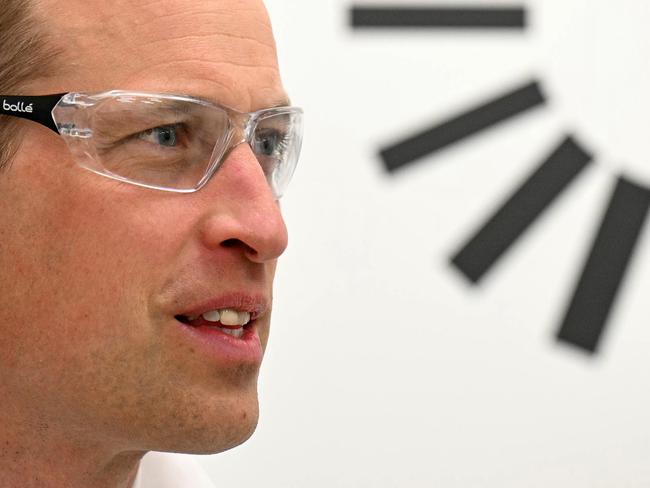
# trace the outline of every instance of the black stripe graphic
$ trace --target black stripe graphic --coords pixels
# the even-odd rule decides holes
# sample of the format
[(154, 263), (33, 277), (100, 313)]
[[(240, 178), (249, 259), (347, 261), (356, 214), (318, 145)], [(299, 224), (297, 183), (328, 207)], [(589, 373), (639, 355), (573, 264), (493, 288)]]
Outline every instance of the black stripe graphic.
[(524, 29), (526, 25), (526, 12), (522, 7), (506, 8), (440, 8), (402, 7), (395, 6), (383, 7), (371, 7), (353, 6), (351, 10), (351, 25), (355, 28), (458, 28), (485, 29)]
[(574, 295), (557, 336), (559, 340), (570, 343), (592, 353), (596, 352), (607, 320), (646, 219), (647, 213), (650, 206), (650, 191), (624, 178), (620, 178), (617, 183), (590, 253), (576, 288)]
[(381, 150), (380, 154), (388, 171), (392, 172), (405, 166), (424, 156), (431, 154), (522, 113), (544, 103), (545, 99), (538, 82), (535, 81), (477, 107), (434, 127), (428, 129), (392, 146)]
[(478, 283), (496, 262), (536, 220), (569, 185), (584, 168), (588, 165), (592, 158), (572, 137), (567, 137), (541, 165), (533, 173), (450, 261), (473, 283)]

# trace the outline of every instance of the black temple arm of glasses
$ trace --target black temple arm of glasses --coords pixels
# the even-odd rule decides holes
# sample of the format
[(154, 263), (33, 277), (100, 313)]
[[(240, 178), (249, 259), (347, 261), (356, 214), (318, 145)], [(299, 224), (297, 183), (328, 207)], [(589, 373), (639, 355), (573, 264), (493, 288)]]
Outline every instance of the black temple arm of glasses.
[(34, 96), (6, 96), (0, 95), (0, 100), (2, 100), (0, 107), (0, 114), (10, 116), (18, 117), (34, 121), (43, 125), (58, 133), (59, 133), (55, 122), (52, 116), (52, 111), (65, 94), (54, 94), (56, 95)]

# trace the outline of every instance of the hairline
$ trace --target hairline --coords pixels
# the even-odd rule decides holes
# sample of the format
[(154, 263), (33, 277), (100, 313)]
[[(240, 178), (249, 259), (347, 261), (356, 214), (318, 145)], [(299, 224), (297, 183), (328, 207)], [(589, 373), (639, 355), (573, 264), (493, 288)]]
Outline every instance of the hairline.
[[(3, 0), (4, 5), (0, 14), (0, 44), (2, 48), (0, 55), (0, 93), (20, 95), (30, 91), (30, 86), (41, 80), (54, 75), (56, 63), (60, 58), (62, 50), (54, 45), (53, 37), (48, 30), (48, 24), (45, 17), (37, 14), (33, 0)], [(22, 144), (24, 121), (12, 117), (0, 116), (0, 173), (10, 166)]]

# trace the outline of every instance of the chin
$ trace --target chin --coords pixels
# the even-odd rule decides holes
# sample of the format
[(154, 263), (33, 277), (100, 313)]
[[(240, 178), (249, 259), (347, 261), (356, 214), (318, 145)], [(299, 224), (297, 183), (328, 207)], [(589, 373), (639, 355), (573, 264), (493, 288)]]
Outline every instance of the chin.
[(187, 446), (192, 450), (186, 452), (190, 454), (215, 454), (232, 449), (246, 442), (254, 433), (258, 424), (259, 415), (257, 408), (255, 411), (242, 413), (240, 417), (236, 419), (227, 428), (222, 424), (219, 429), (211, 429), (212, 435), (203, 436), (193, 447)]
[(185, 415), (173, 415), (166, 426), (158, 426), (157, 430), (165, 434), (164, 438), (151, 439), (147, 450), (155, 451), (205, 455), (223, 452), (238, 446), (248, 440), (253, 434), (257, 426), (259, 417), (259, 405), (256, 397), (244, 401), (230, 402), (216, 401), (202, 412), (196, 411), (185, 411)]

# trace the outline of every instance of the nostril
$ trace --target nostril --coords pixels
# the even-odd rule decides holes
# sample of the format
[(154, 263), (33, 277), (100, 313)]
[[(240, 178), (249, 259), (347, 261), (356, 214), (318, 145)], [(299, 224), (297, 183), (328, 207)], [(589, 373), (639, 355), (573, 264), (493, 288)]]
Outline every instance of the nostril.
[(227, 248), (238, 248), (236, 247), (242, 248), (245, 252), (249, 254), (256, 255), (257, 251), (251, 247), (240, 240), (235, 238), (231, 239), (224, 240), (221, 244), (221, 246)]
[(236, 239), (229, 239), (224, 241), (220, 244), (224, 247), (229, 248), (236, 247), (240, 241), (239, 241)]

